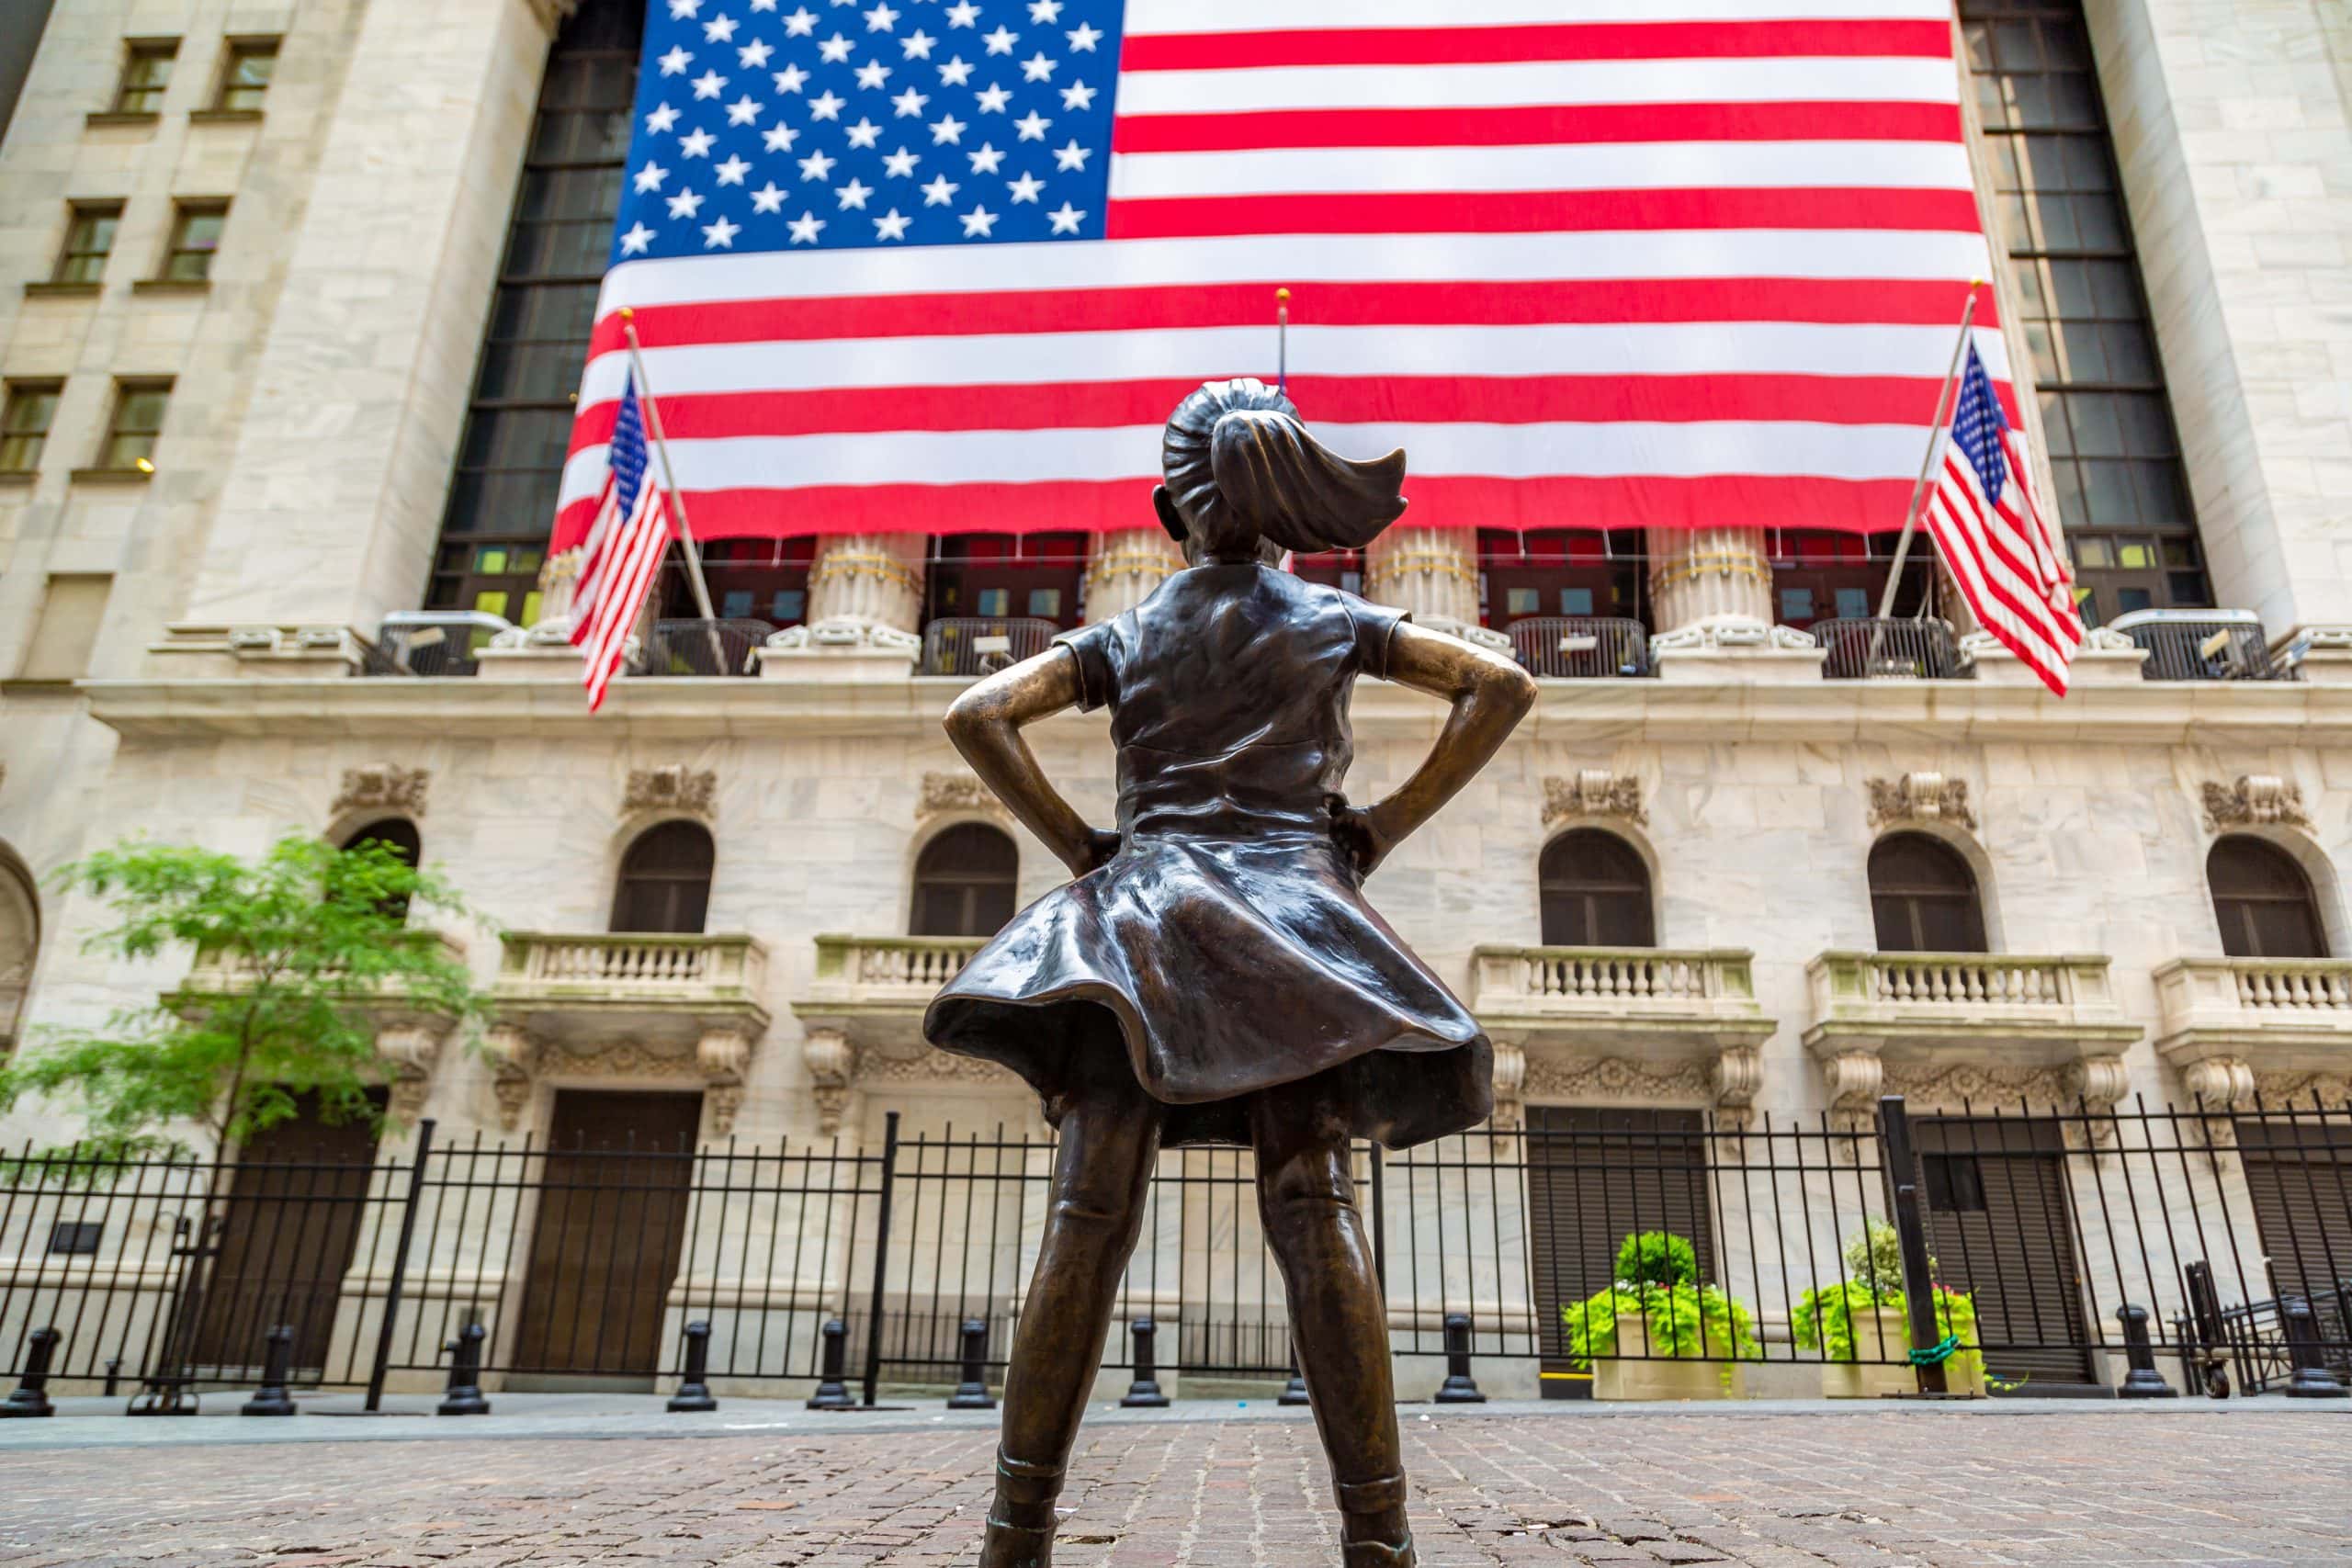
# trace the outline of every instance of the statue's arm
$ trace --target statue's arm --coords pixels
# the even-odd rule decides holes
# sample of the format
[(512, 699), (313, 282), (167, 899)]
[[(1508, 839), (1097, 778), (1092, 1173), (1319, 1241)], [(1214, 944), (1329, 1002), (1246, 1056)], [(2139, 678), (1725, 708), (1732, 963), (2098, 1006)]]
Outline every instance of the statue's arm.
[(1516, 663), (1492, 651), (1405, 623), (1396, 626), (1389, 647), (1387, 678), (1450, 703), (1452, 710), (1428, 758), (1396, 791), (1368, 807), (1349, 810), (1340, 824), (1367, 874), (1400, 841), (1426, 823), (1489, 761), (1534, 702), (1538, 690), (1532, 678)]
[(1075, 706), (1082, 696), (1077, 658), (1068, 648), (1057, 646), (976, 683), (956, 700), (944, 719), (947, 736), (981, 780), (1077, 876), (1105, 863), (1119, 850), (1118, 835), (1092, 829), (1050, 784), (1021, 733), (1023, 727)]

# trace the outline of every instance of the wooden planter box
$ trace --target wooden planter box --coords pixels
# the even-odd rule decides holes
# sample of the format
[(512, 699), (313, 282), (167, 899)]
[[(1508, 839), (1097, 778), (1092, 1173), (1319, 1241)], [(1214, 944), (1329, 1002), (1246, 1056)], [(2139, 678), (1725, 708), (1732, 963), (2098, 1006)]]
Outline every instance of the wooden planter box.
[(1628, 1355), (1595, 1359), (1593, 1397), (1598, 1400), (1632, 1401), (1672, 1401), (1740, 1399), (1747, 1397), (1744, 1362), (1690, 1358), (1645, 1358), (1640, 1352), (1652, 1342), (1641, 1314), (1617, 1315), (1616, 1346)]
[[(1831, 1399), (1876, 1398), (1916, 1393), (1918, 1384), (1915, 1370), (1905, 1361), (1887, 1363), (1866, 1359), (1854, 1362), (1825, 1362), (1821, 1376), (1823, 1397)], [(1854, 1314), (1853, 1326), (1858, 1356), (1907, 1356), (1909, 1342), (1906, 1311), (1899, 1307), (1881, 1307), (1873, 1313)], [(1957, 1357), (1946, 1363), (1949, 1393), (1984, 1398), (1985, 1390), (1980, 1358), (1975, 1371), (1963, 1373)]]

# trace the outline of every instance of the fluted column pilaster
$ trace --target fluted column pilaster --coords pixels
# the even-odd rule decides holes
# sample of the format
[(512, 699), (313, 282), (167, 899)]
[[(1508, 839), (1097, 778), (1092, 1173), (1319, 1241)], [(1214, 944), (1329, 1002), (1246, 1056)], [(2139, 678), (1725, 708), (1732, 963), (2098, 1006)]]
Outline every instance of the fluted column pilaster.
[(1646, 531), (1654, 635), (1736, 619), (1769, 626), (1775, 619), (1771, 572), (1764, 530), (1749, 527), (1718, 527), (1690, 530), (1653, 528)]
[(1084, 619), (1090, 623), (1104, 622), (1137, 605), (1185, 563), (1181, 548), (1161, 528), (1155, 527), (1098, 534), (1091, 537), (1083, 586)]
[(808, 576), (808, 623), (812, 626), (838, 625), (884, 628), (911, 634), (921, 631), (927, 536), (849, 534), (827, 536), (820, 544)]
[(1477, 627), (1480, 622), (1476, 534), (1463, 529), (1390, 529), (1365, 550), (1364, 594), (1374, 602), (1409, 611), (1416, 623), (1429, 628), (1458, 633)]

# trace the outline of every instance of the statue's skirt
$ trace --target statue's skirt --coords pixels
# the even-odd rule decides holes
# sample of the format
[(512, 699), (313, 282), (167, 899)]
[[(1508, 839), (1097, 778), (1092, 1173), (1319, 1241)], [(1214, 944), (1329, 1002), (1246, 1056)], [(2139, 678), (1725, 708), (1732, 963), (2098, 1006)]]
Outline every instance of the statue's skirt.
[(1326, 1102), (1348, 1107), (1353, 1134), (1400, 1148), (1476, 1126), (1492, 1113), (1491, 1044), (1469, 1012), (1363, 899), (1352, 869), (1330, 837), (1304, 830), (1243, 838), (1131, 838), (1112, 863), (1027, 906), (969, 962), (928, 1007), (923, 1031), (934, 1046), (1007, 1066), (1037, 1089), (1055, 1121), (1076, 1054), (1124, 1050), (1142, 1088), (1170, 1108), (1163, 1144), (1246, 1144), (1249, 1098), (1271, 1088), (1329, 1074)]

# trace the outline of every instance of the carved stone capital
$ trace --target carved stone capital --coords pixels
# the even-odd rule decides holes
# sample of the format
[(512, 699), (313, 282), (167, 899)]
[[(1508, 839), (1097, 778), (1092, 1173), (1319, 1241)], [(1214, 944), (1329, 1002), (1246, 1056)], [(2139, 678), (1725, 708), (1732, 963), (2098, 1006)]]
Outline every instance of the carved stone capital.
[(340, 817), (347, 812), (362, 810), (397, 811), (414, 818), (424, 817), (430, 774), (424, 769), (387, 764), (345, 771), (338, 792), (330, 807), (330, 815)]
[(978, 777), (963, 773), (928, 773), (922, 776), (918, 812), (923, 818), (953, 813), (982, 811), (1001, 815), (1004, 809), (998, 799)]
[(2299, 785), (2275, 775), (2242, 775), (2231, 785), (2207, 780), (2201, 787), (2206, 826), (2213, 833), (2254, 825), (2280, 825), (2307, 828), (2311, 825)]
[(418, 1024), (398, 1024), (379, 1029), (377, 1037), (378, 1055), (397, 1066), (428, 1077), (436, 1066), (443, 1043), (443, 1036), (439, 1030)]
[(1947, 823), (1973, 830), (1977, 825), (1970, 807), (1967, 783), (1933, 771), (1909, 773), (1896, 779), (1873, 778), (1867, 781), (1870, 825), (1874, 828), (1904, 823)]
[(749, 1066), (752, 1047), (752, 1036), (741, 1031), (722, 1029), (704, 1032), (697, 1043), (695, 1056), (697, 1066), (704, 1076), (714, 1083), (740, 1082)]
[(1639, 779), (1598, 768), (1581, 770), (1572, 777), (1551, 777), (1544, 780), (1544, 818), (1546, 824), (1575, 818), (1619, 818), (1642, 826), (1648, 822)]
[(677, 812), (710, 821), (715, 810), (716, 773), (712, 770), (691, 770), (680, 764), (662, 768), (632, 770), (628, 777), (622, 808), (625, 815), (644, 812)]

